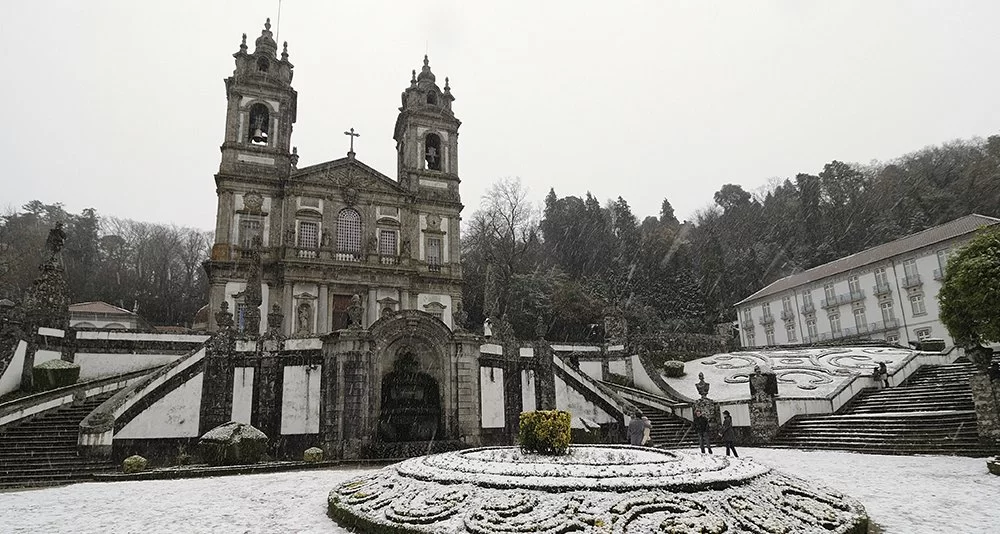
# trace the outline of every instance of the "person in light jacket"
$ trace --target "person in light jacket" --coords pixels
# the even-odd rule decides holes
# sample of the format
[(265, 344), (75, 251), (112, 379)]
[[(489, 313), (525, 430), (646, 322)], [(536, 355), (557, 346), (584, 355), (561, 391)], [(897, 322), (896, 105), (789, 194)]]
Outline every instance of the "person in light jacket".
[(645, 430), (645, 425), (641, 417), (642, 417), (641, 413), (637, 413), (632, 418), (627, 427), (627, 433), (630, 445), (638, 446), (642, 445), (643, 437)]
[(721, 428), (721, 438), (726, 448), (726, 456), (729, 456), (731, 450), (734, 457), (739, 457), (733, 444), (735, 432), (732, 427), (732, 419), (730, 413), (727, 411), (723, 411), (723, 420)]
[(652, 446), (651, 437), (651, 422), (647, 416), (642, 416), (641, 420), (643, 421), (644, 427), (642, 442), (642, 446)]
[(701, 453), (705, 453), (705, 449), (707, 448), (709, 454), (712, 454), (711, 441), (709, 431), (709, 421), (700, 410), (695, 412), (694, 424), (694, 428), (698, 436)]

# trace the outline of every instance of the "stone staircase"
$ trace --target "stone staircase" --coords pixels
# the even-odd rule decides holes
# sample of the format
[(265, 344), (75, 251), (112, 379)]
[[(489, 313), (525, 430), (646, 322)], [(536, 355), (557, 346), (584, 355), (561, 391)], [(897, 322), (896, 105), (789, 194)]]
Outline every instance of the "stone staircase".
[(110, 393), (88, 399), (80, 405), (57, 408), (43, 412), (31, 418), (13, 423), (0, 429), (0, 490), (19, 487), (58, 485), (90, 480), (94, 473), (113, 471), (117, 469), (118, 465), (104, 460), (94, 461), (79, 457), (77, 451), (79, 425), (83, 418), (111, 395)]
[(651, 406), (632, 401), (650, 420), (652, 426), (650, 436), (654, 446), (662, 448), (682, 448), (697, 447), (697, 437), (690, 422), (667, 412), (662, 411)]
[(797, 417), (783, 426), (773, 446), (789, 448), (843, 450), (880, 454), (940, 454), (974, 456), (987, 456), (997, 452), (979, 442), (974, 407), (968, 381), (975, 371), (973, 364), (967, 363), (920, 367), (904, 384), (894, 388), (868, 391), (856, 397), (839, 414)]

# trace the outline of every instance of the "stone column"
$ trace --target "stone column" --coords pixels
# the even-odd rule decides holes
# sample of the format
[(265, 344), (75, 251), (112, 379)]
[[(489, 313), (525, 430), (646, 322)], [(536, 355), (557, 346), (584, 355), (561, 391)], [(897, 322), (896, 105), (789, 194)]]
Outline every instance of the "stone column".
[(411, 309), (410, 296), (409, 291), (405, 289), (401, 289), (400, 292), (400, 299), (399, 297), (400, 302), (399, 309), (400, 311), (404, 310)]
[(319, 335), (325, 334), (329, 332), (332, 324), (329, 314), (329, 289), (327, 284), (319, 284), (317, 311), (317, 324), (314, 332)]
[(752, 437), (755, 444), (767, 444), (773, 442), (778, 433), (779, 425), (776, 404), (777, 386), (776, 375), (772, 373), (762, 373), (758, 371), (751, 374), (749, 378), (750, 398), (749, 411)]
[(293, 285), (289, 283), (285, 283), (282, 290), (283, 308), (285, 310), (282, 331), (285, 335), (294, 335), (295, 315), (293, 292)]
[(375, 405), (373, 395), (378, 394), (375, 382), (378, 378), (374, 376), (373, 353), (365, 330), (349, 330), (340, 333), (330, 349), (336, 360), (336, 394), (334, 415), (338, 429), (340, 452), (338, 456), (344, 459), (355, 459), (362, 456), (365, 447), (375, 436), (377, 415), (373, 413)]
[(380, 317), (377, 299), (377, 288), (369, 288), (366, 305), (366, 316), (363, 320), (364, 327), (367, 328)]

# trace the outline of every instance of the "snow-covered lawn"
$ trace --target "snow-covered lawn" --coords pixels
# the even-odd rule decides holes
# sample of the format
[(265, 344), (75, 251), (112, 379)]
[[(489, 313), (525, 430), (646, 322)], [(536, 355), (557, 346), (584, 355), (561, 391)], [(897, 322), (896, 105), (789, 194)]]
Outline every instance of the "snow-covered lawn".
[[(195, 533), (346, 533), (326, 516), (327, 496), (334, 485), (366, 470), (329, 469), (266, 474), (166, 481), (88, 483), (56, 488), (0, 493), (0, 531), (7, 533), (150, 533), (172, 532)], [(793, 450), (741, 449), (740, 453), (782, 471), (839, 490), (862, 501), (871, 517), (890, 534), (928, 534), (944, 532), (983, 534), (1000, 532), (1000, 477), (987, 473), (984, 459), (945, 457), (904, 457), (865, 455), (837, 452), (806, 452)]]

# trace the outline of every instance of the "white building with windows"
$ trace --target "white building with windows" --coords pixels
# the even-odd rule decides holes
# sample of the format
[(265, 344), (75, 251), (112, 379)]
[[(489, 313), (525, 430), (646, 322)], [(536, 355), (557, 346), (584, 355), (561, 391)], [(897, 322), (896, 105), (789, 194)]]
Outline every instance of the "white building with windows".
[(778, 280), (736, 304), (742, 344), (745, 348), (805, 344), (841, 339), (861, 339), (882, 340), (903, 345), (926, 338), (940, 338), (952, 346), (953, 340), (939, 319), (937, 297), (949, 255), (971, 239), (980, 228), (1000, 223), (1000, 219), (972, 214)]

